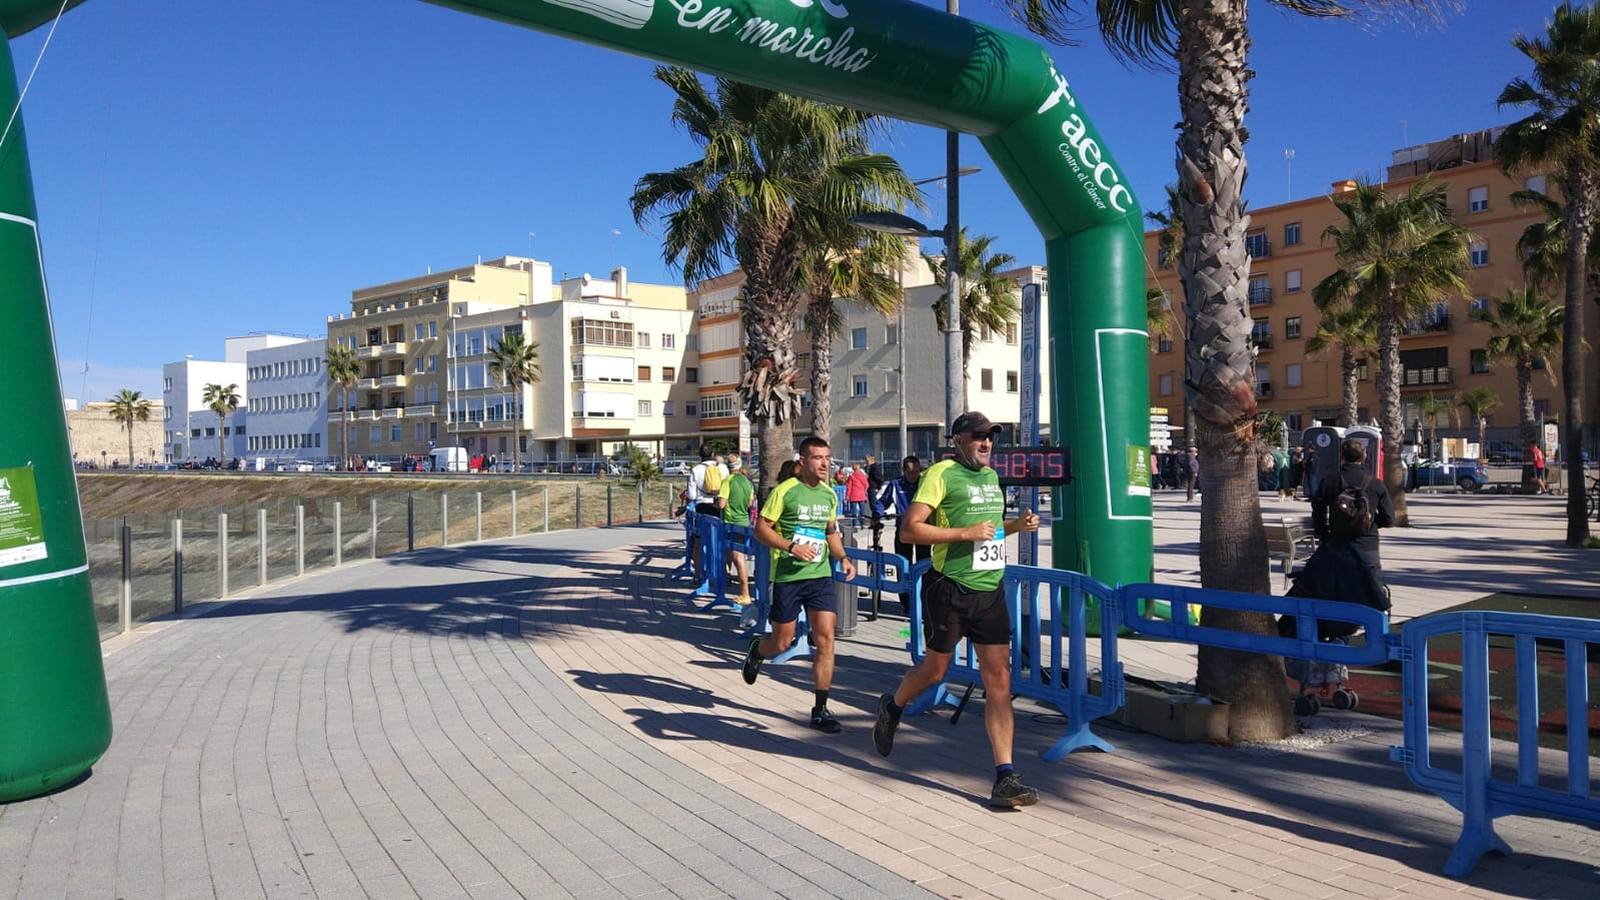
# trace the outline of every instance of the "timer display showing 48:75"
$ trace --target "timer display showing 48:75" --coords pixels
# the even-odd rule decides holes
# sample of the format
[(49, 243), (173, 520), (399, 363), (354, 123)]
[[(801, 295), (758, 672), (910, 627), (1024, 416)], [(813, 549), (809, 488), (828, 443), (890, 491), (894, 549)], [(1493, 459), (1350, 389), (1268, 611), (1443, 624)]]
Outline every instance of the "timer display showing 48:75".
[[(995, 470), (1002, 486), (1035, 486), (1050, 487), (1068, 484), (1072, 481), (1070, 449), (1057, 447), (1016, 447), (994, 446), (990, 456), (990, 467)], [(945, 449), (941, 455), (946, 459), (954, 456), (954, 449)]]

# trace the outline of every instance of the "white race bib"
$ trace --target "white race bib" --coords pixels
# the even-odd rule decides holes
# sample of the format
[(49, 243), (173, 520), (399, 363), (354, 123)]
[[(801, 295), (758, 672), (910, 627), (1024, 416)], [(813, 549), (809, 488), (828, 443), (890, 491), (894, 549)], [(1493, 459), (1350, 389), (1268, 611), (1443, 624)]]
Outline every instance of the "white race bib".
[(973, 542), (972, 567), (975, 571), (984, 571), (1004, 569), (1006, 564), (1005, 555), (1005, 538), (998, 537), (990, 540)]
[(822, 559), (826, 545), (825, 533), (821, 529), (810, 527), (798, 527), (792, 539), (796, 547), (805, 546), (811, 547), (816, 554), (815, 558)]

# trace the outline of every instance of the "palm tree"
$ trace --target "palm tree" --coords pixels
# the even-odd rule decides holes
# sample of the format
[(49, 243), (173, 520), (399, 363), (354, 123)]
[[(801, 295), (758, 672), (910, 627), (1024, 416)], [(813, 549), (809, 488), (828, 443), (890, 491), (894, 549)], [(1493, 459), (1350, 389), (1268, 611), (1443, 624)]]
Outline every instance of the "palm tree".
[(223, 385), (213, 383), (204, 385), (202, 399), (205, 405), (218, 416), (219, 462), (222, 469), (227, 469), (228, 461), (224, 437), (227, 417), (239, 407), (241, 400), (237, 390), (238, 384)]
[(1455, 406), (1452, 397), (1437, 395), (1431, 391), (1417, 400), (1418, 412), (1428, 428), (1428, 447), (1434, 458), (1438, 458), (1436, 433), (1439, 417), (1449, 413), (1453, 419)]
[[(1517, 374), (1519, 398), (1518, 409), (1524, 447), (1539, 441), (1539, 425), (1535, 412), (1532, 383), (1535, 368), (1544, 368), (1552, 383), (1557, 381), (1548, 363), (1549, 357), (1561, 343), (1565, 312), (1531, 285), (1520, 288), (1507, 288), (1505, 295), (1496, 299), (1493, 312), (1481, 312), (1476, 316), (1494, 332), (1485, 347), (1489, 359), (1512, 361)], [(1530, 460), (1524, 467), (1524, 489), (1534, 490), (1532, 468)]]
[(630, 199), (633, 215), (642, 226), (657, 213), (665, 213), (664, 259), (682, 270), (688, 285), (719, 275), (731, 257), (745, 273), (743, 315), (747, 371), (740, 384), (742, 402), (761, 439), (763, 489), (792, 453), (792, 421), (801, 406), (792, 336), (806, 293), (800, 275), (804, 234), (815, 232), (807, 199), (871, 195), (872, 187), (900, 170), (891, 157), (859, 152), (872, 118), (861, 112), (795, 97), (719, 77), (710, 91), (695, 73), (680, 68), (657, 67), (655, 77), (675, 92), (672, 117), (701, 149), (702, 157), (670, 170), (641, 176)]
[(1479, 458), (1486, 458), (1486, 432), (1488, 416), (1502, 405), (1500, 400), (1493, 390), (1487, 387), (1478, 387), (1471, 390), (1459, 393), (1454, 400), (1457, 408), (1466, 413), (1476, 422), (1478, 431)]
[[(1203, 479), (1199, 552), (1202, 587), (1262, 593), (1270, 591), (1265, 532), (1261, 524), (1253, 430), (1238, 423), (1253, 422), (1257, 408), (1252, 376), (1254, 357), (1247, 299), (1249, 258), (1243, 243), (1248, 224), (1241, 197), (1246, 171), (1244, 113), (1248, 105), (1250, 37), (1244, 0), (1096, 0), (1092, 7), (1099, 32), (1114, 54), (1127, 61), (1153, 68), (1176, 68), (1181, 117), (1177, 143), (1178, 193), (1184, 234), (1179, 266), (1190, 338), (1186, 343), (1186, 404), (1198, 420), (1188, 439), (1199, 448)], [(1275, 739), (1290, 733), (1293, 722), (1283, 698), (1283, 671), (1280, 659), (1201, 647), (1197, 687), (1230, 702), (1230, 736), (1235, 740)], [(1078, 0), (999, 0), (1037, 34), (1062, 42), (1089, 2)], [(1437, 0), (1271, 0), (1274, 6), (1314, 17), (1337, 17), (1349, 14), (1348, 4), (1430, 10)], [(1202, 615), (1206, 624), (1263, 634), (1277, 633), (1271, 616), (1206, 608)]]
[[(1532, 108), (1530, 114), (1506, 127), (1495, 144), (1496, 155), (1507, 172), (1531, 170), (1552, 171), (1565, 199), (1564, 331), (1562, 345), (1563, 412), (1561, 449), (1570, 485), (1583, 486), (1582, 436), (1583, 292), (1589, 272), (1588, 253), (1595, 223), (1597, 195), (1600, 185), (1600, 64), (1600, 9), (1564, 2), (1556, 8), (1543, 37), (1516, 36), (1511, 43), (1533, 63), (1532, 79), (1517, 77), (1507, 84), (1497, 100), (1501, 107)], [(1582, 490), (1569, 490), (1567, 546), (1583, 547), (1590, 536)]]
[(1170, 339), (1176, 330), (1176, 324), (1169, 293), (1159, 287), (1147, 289), (1146, 305), (1147, 309), (1147, 331), (1152, 344), (1163, 338)]
[(152, 403), (148, 400), (143, 398), (141, 392), (123, 388), (107, 401), (111, 404), (110, 415), (127, 431), (128, 449), (128, 465), (131, 469), (134, 463), (133, 434), (135, 423), (149, 421)]
[(514, 399), (511, 414), (513, 425), (513, 472), (520, 472), (520, 431), (523, 414), (523, 397), (522, 386), (538, 383), (541, 378), (538, 343), (527, 339), (520, 330), (504, 334), (489, 355), (489, 371), (511, 389)]
[[(1007, 324), (1017, 320), (1020, 314), (1019, 291), (1017, 283), (1002, 273), (1016, 263), (1014, 257), (1005, 253), (989, 253), (996, 238), (985, 234), (969, 240), (964, 227), (957, 239), (958, 273), (961, 277), (962, 295), (959, 305), (962, 354), (963, 409), (968, 405), (965, 394), (974, 339), (982, 331), (1003, 331)], [(947, 284), (945, 257), (923, 255), (938, 284)], [(942, 293), (934, 307), (937, 326), (942, 332), (948, 327), (944, 297)]]
[(1342, 392), (1342, 402), (1338, 425), (1347, 428), (1356, 424), (1359, 411), (1359, 377), (1361, 364), (1376, 350), (1376, 335), (1371, 313), (1359, 306), (1345, 308), (1323, 313), (1316, 330), (1307, 343), (1307, 354), (1318, 355), (1337, 347), (1340, 351), (1340, 365)]
[[(1526, 227), (1518, 240), (1516, 250), (1522, 260), (1525, 279), (1543, 289), (1553, 289), (1564, 284), (1566, 260), (1566, 237), (1565, 210), (1562, 204), (1554, 198), (1537, 190), (1525, 189), (1512, 192), (1511, 199), (1516, 206), (1535, 207), (1545, 213), (1545, 220), (1533, 223)], [(1592, 285), (1595, 271), (1600, 269), (1600, 223), (1591, 226), (1585, 264)]]
[(340, 419), (341, 453), (340, 469), (347, 468), (349, 461), (349, 414), (350, 408), (349, 397), (360, 376), (360, 364), (353, 349), (340, 345), (328, 348), (325, 359), (325, 367), (329, 383), (339, 385), (341, 390), (339, 415)]
[(1393, 500), (1396, 526), (1409, 526), (1403, 490), (1405, 466), (1401, 451), (1404, 423), (1400, 392), (1402, 375), (1398, 345), (1404, 323), (1417, 318), (1443, 297), (1467, 291), (1468, 233), (1451, 220), (1445, 189), (1424, 176), (1403, 193), (1391, 194), (1379, 185), (1364, 183), (1331, 199), (1345, 221), (1325, 228), (1322, 239), (1333, 241), (1338, 268), (1314, 288), (1314, 299), (1319, 308), (1330, 309), (1345, 304), (1372, 305), (1377, 335), (1379, 416), (1384, 452), (1384, 479)]
[[(846, 215), (814, 240), (808, 240), (802, 271), (808, 297), (805, 314), (805, 327), (810, 336), (812, 357), (811, 376), (813, 432), (831, 440), (831, 372), (833, 343), (842, 331), (843, 319), (835, 299), (848, 298), (887, 317), (895, 312), (904, 300), (899, 281), (889, 270), (901, 264), (905, 245), (901, 237), (872, 232), (850, 224)], [(908, 193), (914, 190), (903, 174), (898, 176)], [(859, 205), (863, 209), (871, 204), (863, 197)]]

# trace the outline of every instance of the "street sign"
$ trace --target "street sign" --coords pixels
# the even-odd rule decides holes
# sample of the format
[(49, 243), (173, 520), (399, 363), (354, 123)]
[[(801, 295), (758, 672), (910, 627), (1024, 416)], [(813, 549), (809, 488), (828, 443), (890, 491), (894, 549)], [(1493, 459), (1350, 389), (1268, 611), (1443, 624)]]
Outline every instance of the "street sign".
[[(1029, 448), (1039, 445), (1040, 429), (1038, 409), (1039, 403), (1040, 304), (1042, 291), (1037, 283), (1023, 286), (1022, 297), (1021, 353), (1020, 443)], [(1019, 537), (1018, 562), (1023, 565), (1036, 565), (1038, 560), (1038, 532), (1025, 532)], [(1021, 508), (1037, 511), (1039, 488), (1034, 486), (1022, 487)]]
[(739, 413), (739, 425), (738, 450), (741, 455), (748, 455), (751, 451), (751, 423), (744, 411)]

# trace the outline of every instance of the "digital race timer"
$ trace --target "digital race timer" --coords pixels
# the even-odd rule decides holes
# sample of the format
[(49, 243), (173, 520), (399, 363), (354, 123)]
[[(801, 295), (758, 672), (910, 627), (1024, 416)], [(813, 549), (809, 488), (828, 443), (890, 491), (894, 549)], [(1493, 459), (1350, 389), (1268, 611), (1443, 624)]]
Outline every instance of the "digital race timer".
[[(1070, 449), (1057, 447), (1016, 447), (994, 446), (991, 452), (990, 465), (997, 472), (1001, 486), (1035, 486), (1050, 487), (1068, 484), (1072, 480), (1070, 462)], [(953, 458), (954, 448), (946, 448), (941, 453), (941, 458)]]

